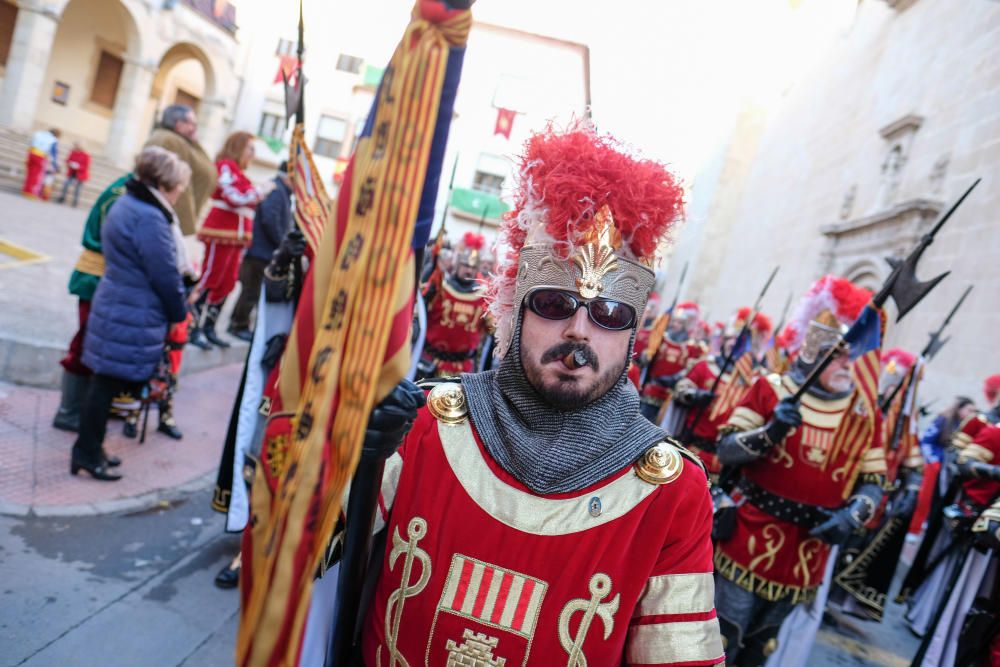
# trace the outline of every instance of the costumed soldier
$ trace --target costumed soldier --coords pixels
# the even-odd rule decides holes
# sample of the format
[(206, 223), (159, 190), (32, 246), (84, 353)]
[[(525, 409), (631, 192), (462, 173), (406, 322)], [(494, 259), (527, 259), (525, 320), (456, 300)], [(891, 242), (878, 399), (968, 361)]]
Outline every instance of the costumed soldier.
[[(797, 404), (792, 396), (827, 353), (841, 342), (841, 330), (858, 317), (871, 295), (841, 278), (826, 276), (812, 286), (789, 325), (794, 333), (790, 349), (798, 355), (787, 375), (758, 378), (721, 430), (717, 456), (724, 466), (741, 466), (741, 476), (733, 495), (740, 504), (717, 517), (716, 580), (716, 604), (727, 647), (727, 664), (748, 667), (762, 665), (777, 646), (778, 627), (795, 607), (813, 600), (823, 579), (832, 545), (838, 545), (873, 515), (882, 497), (885, 469), (878, 413), (872, 415), (852, 390), (851, 360), (847, 349), (839, 347), (833, 360)], [(841, 429), (841, 425), (868, 424), (868, 428)]]
[(682, 188), (662, 165), (623, 154), (614, 140), (580, 124), (567, 132), (536, 135), (526, 145), (514, 210), (504, 222), (508, 253), (491, 285), (491, 310), (497, 321), (498, 369), (435, 385), (422, 410), (423, 393), (402, 383), (372, 413), (363, 447), (395, 453), (387, 460), (376, 524), (388, 530), (389, 541), (361, 639), (365, 664), (563, 664), (708, 665), (724, 660), (713, 600), (710, 527), (712, 509), (705, 474), (698, 463), (640, 415), (638, 394), (625, 377), (632, 341), (655, 276), (650, 269), (658, 243), (682, 212)]
[(429, 282), (424, 297), (427, 310), (427, 330), (418, 371), (418, 378), (455, 376), (472, 371), (483, 334), (486, 333), (484, 287), (479, 278), (480, 260), (485, 240), (483, 236), (470, 232), (465, 234), (456, 255), (454, 271), (448, 276), (443, 270), (436, 273), (437, 279)]
[(846, 612), (864, 619), (882, 621), (887, 594), (899, 561), (909, 523), (923, 480), (923, 457), (915, 430), (916, 386), (920, 379), (921, 368), (913, 369), (918, 360), (914, 355), (900, 348), (893, 348), (882, 354), (879, 391), (880, 401), (895, 394), (884, 415), (882, 435), (885, 450), (887, 488), (893, 488), (892, 495), (885, 497), (875, 516), (843, 546), (834, 577), (829, 602)]
[[(270, 402), (266, 397), (266, 390), (277, 382), (277, 365), (286, 344), (294, 316), (303, 279), (301, 259), (306, 249), (306, 239), (296, 226), (282, 240), (263, 274), (263, 293), (258, 305), (257, 323), (247, 354), (244, 371), (231, 414), (211, 505), (213, 509), (226, 515), (225, 531), (239, 533), (245, 528), (250, 518), (250, 488), (258, 461)], [(215, 584), (221, 588), (235, 588), (238, 584), (242, 558), (239, 554), (216, 575)]]
[[(942, 479), (944, 512), (931, 516), (921, 546), (901, 586), (896, 602), (906, 602), (909, 608), (904, 618), (912, 631), (922, 638), (936, 628), (934, 617), (945, 596), (948, 578), (962, 566), (961, 540), (968, 538), (968, 518), (992, 502), (987, 492), (981, 492), (980, 485), (976, 480), (963, 481), (955, 475), (955, 465), (948, 465)], [(945, 461), (974, 461), (995, 464), (1000, 460), (990, 449), (991, 439), (984, 444), (980, 442), (980, 435), (1000, 420), (1000, 375), (992, 375), (984, 382), (984, 393), (990, 405), (989, 411), (970, 415), (962, 421), (952, 437), (952, 450), (945, 453)], [(948, 530), (962, 524), (963, 530)], [(975, 499), (970, 503), (970, 489)]]
[[(704, 358), (697, 362), (688, 374), (675, 385), (674, 401), (677, 406), (687, 409), (682, 440), (687, 447), (699, 456), (711, 476), (716, 479), (721, 471), (721, 465), (716, 454), (716, 443), (719, 428), (727, 422), (734, 407), (741, 401), (752, 385), (753, 371), (752, 356), (744, 360), (733, 358), (726, 364), (727, 357), (732, 353), (738, 335), (752, 312), (749, 307), (739, 308), (733, 320), (722, 333), (719, 354)], [(772, 325), (770, 318), (758, 312), (748, 327), (751, 338), (750, 350), (759, 347), (759, 340), (766, 340), (770, 336)], [(733, 385), (734, 364), (738, 368)]]
[(700, 308), (695, 302), (683, 302), (676, 305), (672, 312), (660, 316), (669, 318), (665, 335), (657, 342), (656, 338), (657, 324), (653, 325), (647, 341), (637, 341), (637, 346), (640, 350), (638, 360), (640, 366), (647, 367), (647, 380), (641, 391), (642, 414), (654, 423), (659, 423), (658, 416), (670, 397), (672, 388), (698, 360), (706, 354), (707, 349), (692, 339), (692, 335), (697, 324)]
[(960, 494), (957, 503), (946, 508), (945, 513), (951, 532), (953, 556), (942, 561), (938, 568), (942, 576), (929, 578), (928, 582), (939, 580), (943, 585), (925, 637), (912, 665), (922, 667), (989, 664), (1000, 655), (1000, 519), (1000, 426), (986, 424), (977, 430), (975, 437), (959, 454), (956, 463), (951, 464), (953, 476), (960, 480)]

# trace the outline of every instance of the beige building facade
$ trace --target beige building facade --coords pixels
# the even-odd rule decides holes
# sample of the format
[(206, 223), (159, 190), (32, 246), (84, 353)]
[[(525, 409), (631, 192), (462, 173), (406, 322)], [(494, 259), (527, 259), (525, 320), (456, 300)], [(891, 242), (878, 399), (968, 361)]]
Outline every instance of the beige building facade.
[(936, 410), (959, 392), (983, 402), (980, 390), (985, 375), (1000, 372), (1000, 355), (995, 344), (1000, 332), (1000, 4), (991, 0), (860, 0), (852, 25), (812, 72), (786, 92), (780, 102), (765, 109), (749, 107), (738, 119), (728, 142), (692, 184), (688, 222), (674, 245), (666, 287), (671, 291), (685, 262), (691, 263), (685, 295), (703, 303), (713, 319), (725, 319), (735, 308), (751, 303), (774, 265), (782, 267), (765, 302), (765, 310), (777, 318), (788, 295), (800, 296), (821, 274), (834, 273), (876, 289), (890, 272), (884, 258), (905, 256), (935, 220), (977, 177), (983, 180), (924, 255), (919, 274), (925, 279), (950, 270), (952, 274), (900, 324), (891, 321), (884, 345), (918, 351), (968, 284), (976, 286), (948, 333), (953, 337), (928, 368), (921, 403), (937, 397)]
[(191, 104), (200, 116), (200, 142), (212, 153), (223, 141), (239, 89), (243, 55), (236, 37), (236, 8), (229, 2), (205, 0), (0, 0), (0, 126), (25, 133), (41, 127), (60, 128), (67, 143), (76, 141), (118, 166), (126, 166), (153, 126), (159, 110), (176, 102)]

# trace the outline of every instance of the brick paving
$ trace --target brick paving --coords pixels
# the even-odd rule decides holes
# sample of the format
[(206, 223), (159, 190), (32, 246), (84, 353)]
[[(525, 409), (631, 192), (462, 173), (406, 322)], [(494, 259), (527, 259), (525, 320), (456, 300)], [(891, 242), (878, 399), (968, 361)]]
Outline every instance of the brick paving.
[(0, 506), (8, 513), (98, 513), (104, 508), (129, 506), (129, 501), (156, 503), (158, 493), (168, 494), (202, 480), (207, 485), (218, 465), (232, 404), (238, 385), (241, 367), (238, 363), (181, 377), (175, 400), (175, 416), (185, 436), (178, 442), (156, 432), (156, 408), (151, 409), (145, 444), (122, 436), (122, 420), (109, 420), (105, 446), (108, 452), (121, 458), (123, 479), (117, 482), (98, 482), (83, 472), (74, 477), (69, 474), (70, 451), (76, 435), (54, 429), (51, 424), (59, 399), (58, 391), (0, 383)]

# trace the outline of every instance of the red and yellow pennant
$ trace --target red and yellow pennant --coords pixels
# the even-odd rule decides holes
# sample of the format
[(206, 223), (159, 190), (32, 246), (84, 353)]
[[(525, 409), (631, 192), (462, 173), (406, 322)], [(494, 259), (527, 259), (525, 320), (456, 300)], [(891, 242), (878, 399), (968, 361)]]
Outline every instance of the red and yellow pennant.
[(295, 200), (294, 218), (306, 239), (311, 251), (314, 256), (319, 246), (327, 220), (332, 216), (332, 204), (314, 162), (312, 154), (304, 137), (304, 125), (300, 123), (294, 127), (289, 154), (293, 157), (289, 169), (290, 177)]
[(471, 12), (444, 10), (439, 3), (421, 0), (384, 74), (369, 124), (373, 131), (361, 138), (346, 173), (334, 217), (328, 222), (304, 288), (293, 329), (271, 394), (273, 402), (262, 454), (265, 472), (276, 485), (253, 484), (251, 529), (245, 532), (241, 620), (236, 663), (244, 667), (296, 665), (315, 574), (329, 543), (340, 511), (342, 494), (358, 462), (365, 427), (373, 405), (404, 377), (409, 361), (408, 334), (413, 292), (413, 260), (410, 248), (435, 131), (450, 48), (464, 44), (471, 26)]
[(722, 415), (728, 414), (743, 398), (749, 391), (753, 381), (753, 357), (751, 352), (747, 351), (735, 362), (733, 371), (728, 380), (719, 390), (718, 398), (713, 402), (709, 417), (712, 421), (717, 420)]
[(852, 492), (864, 455), (873, 444), (881, 444), (880, 422), (881, 414), (878, 402), (878, 387), (881, 368), (881, 341), (884, 337), (885, 313), (871, 305), (866, 306), (858, 320), (845, 337), (852, 345), (852, 355), (856, 355), (851, 368), (853, 391), (849, 406), (833, 436), (832, 444), (824, 465), (837, 462), (841, 464), (833, 470), (833, 477), (836, 482), (846, 481), (843, 492), (845, 500)]

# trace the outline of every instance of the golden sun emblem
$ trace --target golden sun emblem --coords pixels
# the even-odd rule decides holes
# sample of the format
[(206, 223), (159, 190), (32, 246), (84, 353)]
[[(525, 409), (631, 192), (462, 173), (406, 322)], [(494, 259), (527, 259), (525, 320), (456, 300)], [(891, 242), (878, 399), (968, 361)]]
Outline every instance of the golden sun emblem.
[(620, 247), (621, 239), (620, 234), (613, 224), (613, 219), (609, 208), (606, 204), (596, 213), (594, 224), (584, 237), (582, 245), (572, 259), (581, 274), (576, 280), (577, 290), (583, 298), (590, 299), (598, 297), (604, 289), (604, 279), (607, 274), (618, 269), (618, 263), (614, 252)]

